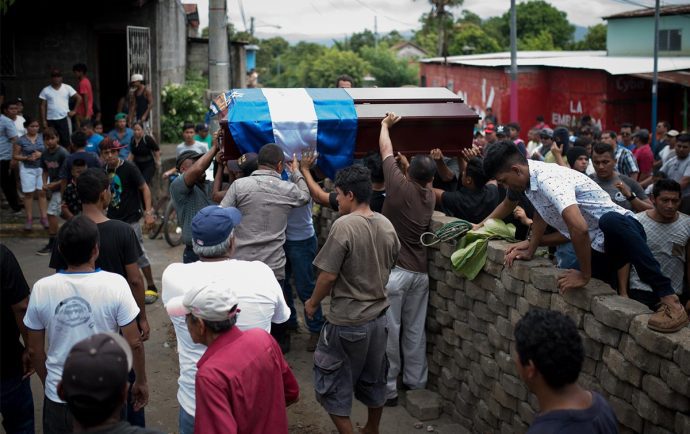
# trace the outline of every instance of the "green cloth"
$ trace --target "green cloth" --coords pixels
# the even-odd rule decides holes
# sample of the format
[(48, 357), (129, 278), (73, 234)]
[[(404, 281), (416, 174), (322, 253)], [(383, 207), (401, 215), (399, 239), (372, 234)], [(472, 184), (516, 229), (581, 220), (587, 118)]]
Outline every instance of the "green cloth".
[(502, 239), (511, 242), (516, 242), (515, 235), (515, 226), (512, 224), (506, 224), (501, 220), (489, 219), (481, 229), (474, 231), (470, 231), (461, 239), (457, 249), (451, 256), (451, 261), (454, 268), (457, 272), (469, 280), (473, 280), (483, 268), (486, 263), (488, 242), (493, 239)]

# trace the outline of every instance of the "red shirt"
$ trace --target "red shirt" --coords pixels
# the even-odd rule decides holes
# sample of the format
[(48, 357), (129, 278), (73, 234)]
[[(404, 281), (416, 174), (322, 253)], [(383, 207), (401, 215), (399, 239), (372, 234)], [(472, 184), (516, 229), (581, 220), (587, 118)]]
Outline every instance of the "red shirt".
[(262, 434), (266, 433), (287, 434), (288, 428), (286, 402), (294, 402), (299, 397), (299, 387), (295, 378), (274, 339), (262, 329), (253, 329), (243, 332), (233, 326), (231, 330), (219, 336), (208, 348), (197, 364), (198, 368), (195, 385), (196, 397), (195, 434)]
[(653, 166), (654, 160), (653, 154), (651, 148), (649, 144), (644, 145), (639, 147), (634, 148), (632, 152), (638, 164), (640, 171), (640, 175), (646, 175), (651, 174)]
[(76, 114), (81, 116), (89, 118), (93, 116), (93, 94), (92, 87), (90, 81), (87, 77), (83, 77), (80, 81), (78, 87), (78, 92), (83, 98), (88, 97), (88, 102), (87, 113), (84, 113), (84, 101), (81, 102), (75, 109)]

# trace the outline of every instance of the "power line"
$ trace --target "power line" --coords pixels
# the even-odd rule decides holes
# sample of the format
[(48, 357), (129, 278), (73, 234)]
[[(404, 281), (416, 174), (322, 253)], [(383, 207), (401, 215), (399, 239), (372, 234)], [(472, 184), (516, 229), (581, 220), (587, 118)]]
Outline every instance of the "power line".
[(358, 4), (374, 13), (375, 14), (389, 20), (390, 21), (396, 22), (407, 26), (416, 26), (419, 24), (417, 23), (413, 24), (408, 22), (402, 21), (384, 14), (368, 5), (361, 0), (355, 0)]

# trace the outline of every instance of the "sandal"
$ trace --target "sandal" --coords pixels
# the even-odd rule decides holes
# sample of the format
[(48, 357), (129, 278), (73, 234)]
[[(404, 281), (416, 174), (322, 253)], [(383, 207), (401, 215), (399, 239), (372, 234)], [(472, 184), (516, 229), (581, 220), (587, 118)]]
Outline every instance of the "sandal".
[(154, 285), (154, 287), (151, 287), (145, 291), (145, 304), (150, 304), (155, 303), (158, 299), (158, 294), (157, 289)]

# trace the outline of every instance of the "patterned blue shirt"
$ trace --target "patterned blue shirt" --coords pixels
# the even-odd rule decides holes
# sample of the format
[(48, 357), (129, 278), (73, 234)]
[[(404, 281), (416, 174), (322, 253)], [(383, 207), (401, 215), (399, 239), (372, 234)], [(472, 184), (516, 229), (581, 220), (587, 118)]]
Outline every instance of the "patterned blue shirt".
[(619, 174), (630, 176), (631, 173), (639, 172), (639, 168), (632, 152), (621, 145), (618, 145), (615, 152), (614, 158), (616, 158), (617, 162), (616, 170), (617, 170)]

